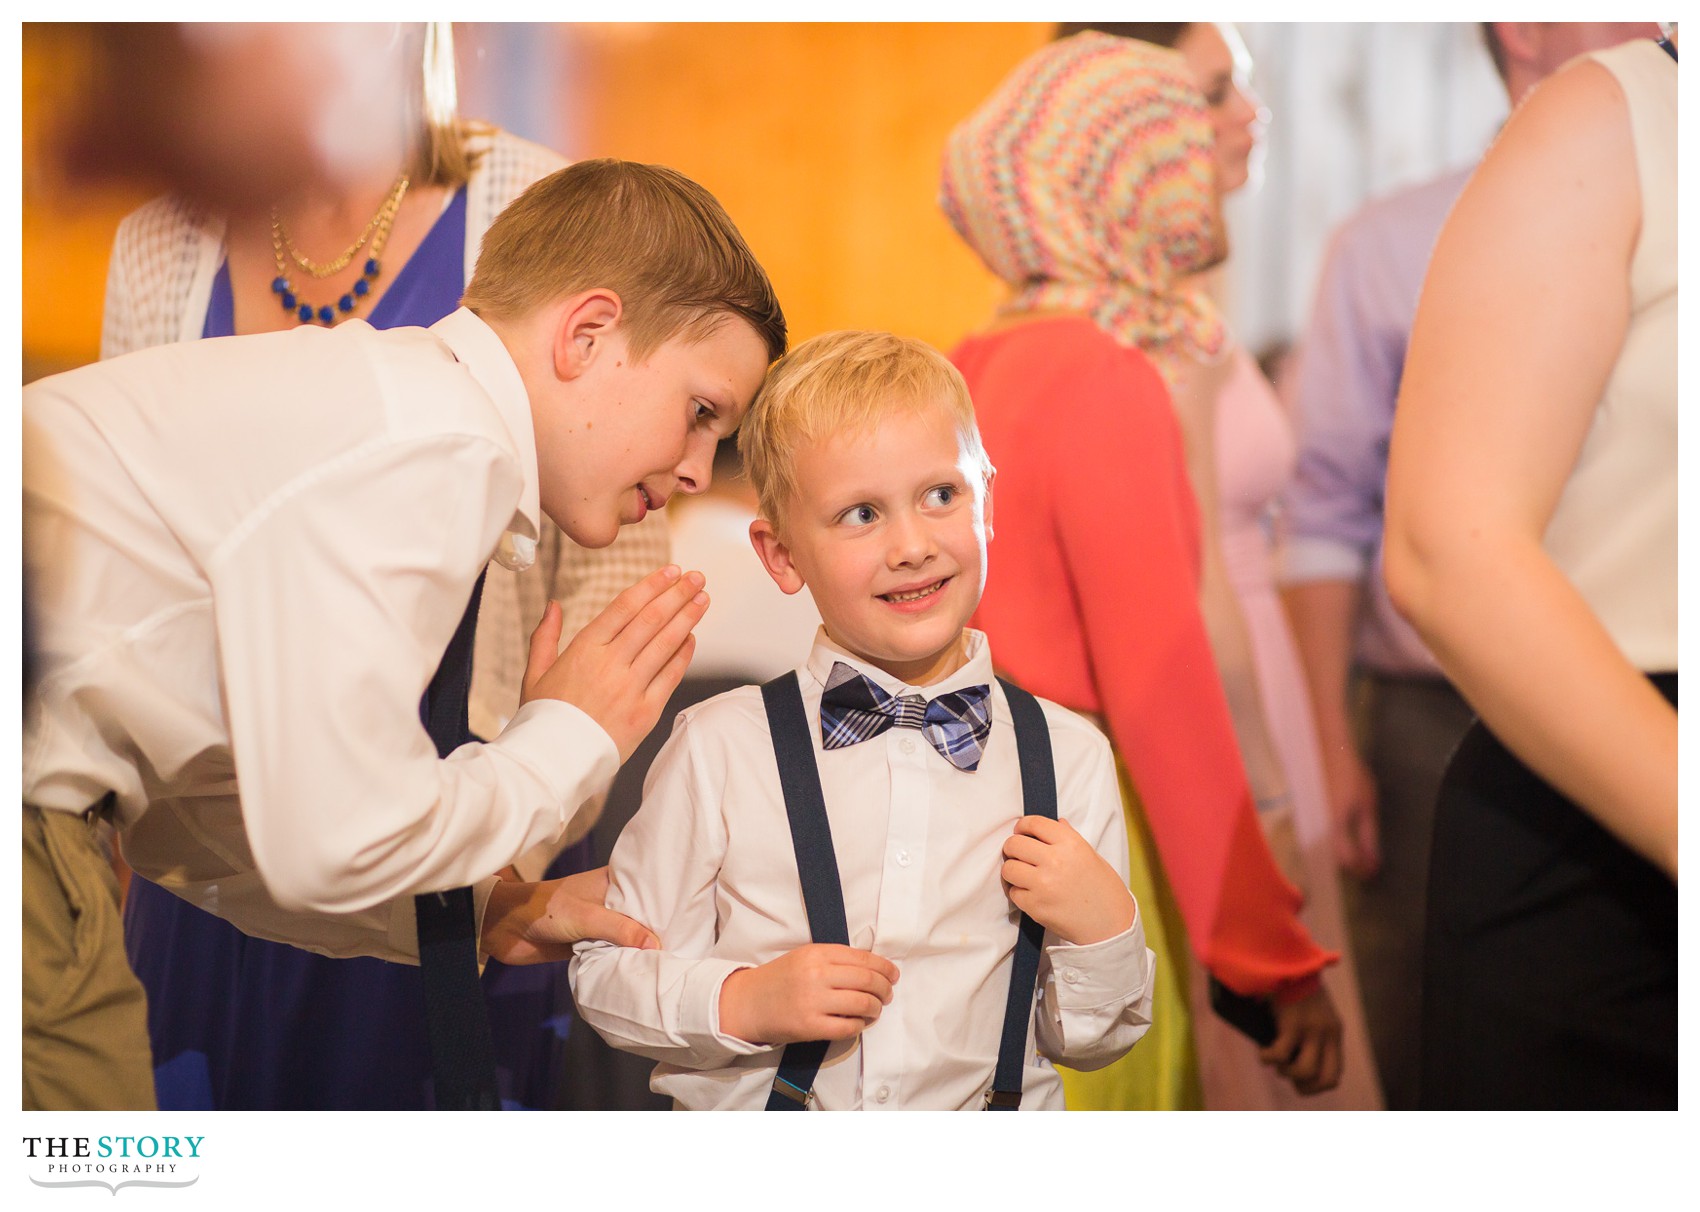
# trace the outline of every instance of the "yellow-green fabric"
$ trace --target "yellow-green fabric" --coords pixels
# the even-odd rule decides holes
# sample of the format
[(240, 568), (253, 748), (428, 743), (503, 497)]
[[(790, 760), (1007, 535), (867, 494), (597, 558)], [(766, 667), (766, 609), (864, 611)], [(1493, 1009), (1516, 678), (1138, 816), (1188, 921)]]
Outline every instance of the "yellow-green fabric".
[(24, 1110), (151, 1110), (156, 1108), (143, 988), (128, 966), (124, 950), (117, 881), (93, 834), (96, 825), (80, 816), (23, 805), (22, 856), (22, 1105)]
[(1191, 961), (1184, 925), (1162, 869), (1140, 804), (1126, 770), (1117, 758), (1129, 845), (1129, 885), (1137, 901), (1147, 943), (1156, 956), (1152, 1027), (1130, 1052), (1104, 1069), (1081, 1073), (1058, 1065), (1069, 1110), (1202, 1110), (1203, 1100), (1187, 992)]

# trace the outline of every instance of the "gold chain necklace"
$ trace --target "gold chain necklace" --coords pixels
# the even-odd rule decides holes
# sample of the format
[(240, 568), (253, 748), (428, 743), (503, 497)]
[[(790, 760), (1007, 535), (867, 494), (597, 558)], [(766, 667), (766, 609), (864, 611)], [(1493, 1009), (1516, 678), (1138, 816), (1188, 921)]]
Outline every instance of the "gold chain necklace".
[[(276, 275), (271, 287), (286, 312), (294, 312), (299, 323), (317, 322), (330, 326), (347, 317), (369, 296), (372, 283), (381, 273), (380, 259), (402, 199), (409, 185), (409, 177), (404, 173), (356, 243), (335, 260), (320, 267), (309, 261), (290, 243), (274, 208), (271, 213), (272, 237)], [(285, 262), (286, 248), (295, 264), (316, 278), (324, 278), (346, 267), (369, 243), (370, 247), (361, 278), (339, 298), (334, 308), (328, 304), (316, 307), (299, 299), (290, 280)]]
[(383, 203), (365, 227), (357, 241), (336, 258), (321, 264), (311, 261), (293, 245), (284, 229), (275, 207), (270, 209), (271, 227), (274, 249), (280, 265), (285, 251), (296, 266), (314, 279), (321, 279), (334, 275), (347, 267), (380, 229), (387, 230), (392, 223), (410, 183), (408, 175), (404, 173), (399, 176)]

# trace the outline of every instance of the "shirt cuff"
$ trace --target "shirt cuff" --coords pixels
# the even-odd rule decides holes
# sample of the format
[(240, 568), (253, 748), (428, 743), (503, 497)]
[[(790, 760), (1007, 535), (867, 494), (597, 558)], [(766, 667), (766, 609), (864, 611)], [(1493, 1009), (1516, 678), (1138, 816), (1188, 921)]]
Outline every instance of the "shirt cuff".
[(772, 1050), (776, 1045), (753, 1043), (725, 1033), (720, 1029), (719, 1012), (720, 996), (725, 980), (734, 972), (754, 967), (754, 965), (730, 960), (705, 959), (694, 963), (684, 980), (681, 992), (680, 1019), (682, 1033), (686, 1039), (706, 1039), (729, 1055), (754, 1055)]
[(1279, 548), (1279, 578), (1282, 585), (1323, 580), (1361, 581), (1367, 573), (1370, 562), (1368, 554), (1357, 546), (1324, 538), (1288, 535)]
[(1059, 1010), (1089, 1010), (1112, 1004), (1124, 1004), (1140, 995), (1152, 978), (1153, 957), (1146, 945), (1141, 916), (1136, 909), (1134, 920), (1123, 932), (1092, 944), (1078, 945), (1059, 940), (1047, 946), (1046, 952), (1052, 964), (1055, 1002)]

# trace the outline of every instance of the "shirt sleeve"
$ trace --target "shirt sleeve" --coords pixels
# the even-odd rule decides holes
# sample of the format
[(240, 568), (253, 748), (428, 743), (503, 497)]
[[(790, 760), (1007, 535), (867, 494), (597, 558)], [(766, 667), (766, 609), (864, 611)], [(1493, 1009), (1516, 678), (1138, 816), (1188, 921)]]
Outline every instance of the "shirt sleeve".
[(470, 884), (499, 870), (523, 850), (562, 831), (573, 808), (613, 778), (617, 749), (602, 728), (573, 705), (546, 699), (527, 704), (493, 743), (467, 745), (439, 760), (416, 706), (463, 612), (478, 572), (511, 516), (520, 481), (510, 453), (487, 439), (450, 434), (360, 447), (286, 485), (260, 506), (207, 558), (221, 673), (247, 837), (257, 871), (285, 910), (348, 914), (412, 893)]
[(611, 856), (607, 906), (648, 924), (661, 940), (660, 950), (640, 950), (594, 941), (578, 944), (569, 970), (576, 1004), (584, 1020), (615, 1047), (684, 1069), (723, 1068), (735, 1057), (773, 1050), (723, 1034), (718, 1026), (720, 988), (730, 973), (753, 965), (710, 955), (717, 935), (716, 889), (727, 846), (727, 833), (711, 788), (724, 783), (706, 772), (688, 717), (682, 717), (654, 761), (645, 786), (642, 805), (622, 831)]
[(1388, 446), (1407, 333), (1376, 294), (1386, 290), (1387, 270), (1376, 261), (1376, 243), (1349, 226), (1337, 235), (1327, 256), (1297, 364), (1294, 405), (1300, 442), (1296, 471), (1285, 496), (1281, 573), (1283, 581), (1363, 580), (1381, 534)]
[(1280, 876), (1261, 832), (1198, 603), (1198, 520), (1182, 452), (1182, 440), (1163, 383), (1150, 363), (1135, 352), (1117, 350), (1098, 366), (1071, 411), (1079, 423), (1058, 429), (1050, 455), (1056, 531), (1079, 602), (1094, 678), (1112, 736), (1131, 773), (1196, 954), (1207, 969), (1240, 993), (1262, 994), (1311, 977), (1337, 957), (1317, 946), (1297, 917), (1300, 894)]
[[(1099, 1069), (1125, 1054), (1151, 1026), (1155, 956), (1148, 948), (1137, 906), (1134, 920), (1124, 932), (1093, 944), (1073, 945), (1046, 932), (1038, 975), (1035, 1035), (1039, 1051), (1056, 1063), (1082, 1070)], [(1059, 764), (1059, 813), (1115, 870), (1126, 884), (1130, 859), (1112, 750), (1093, 730), (1087, 755)]]

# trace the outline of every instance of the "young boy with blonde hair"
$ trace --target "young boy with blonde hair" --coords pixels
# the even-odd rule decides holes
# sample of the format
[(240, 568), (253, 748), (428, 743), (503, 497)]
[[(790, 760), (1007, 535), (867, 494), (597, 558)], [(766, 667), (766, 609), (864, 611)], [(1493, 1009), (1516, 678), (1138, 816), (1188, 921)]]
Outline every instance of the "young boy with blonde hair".
[(804, 665), (765, 687), (744, 687), (682, 712), (611, 859), (609, 904), (650, 924), (662, 949), (637, 951), (586, 942), (572, 961), (580, 1013), (611, 1043), (660, 1061), (651, 1085), (689, 1109), (1062, 1108), (1064, 1095), (1052, 1062), (1093, 1069), (1120, 1057), (1149, 1027), (1152, 960), (1126, 879), (1127, 855), (1118, 784), (1109, 744), (1086, 720), (997, 681), (985, 635), (965, 628), (985, 583), (992, 478), (962, 376), (928, 345), (882, 333), (842, 332), (811, 339), (774, 367), (741, 431), (740, 446), (761, 501), (751, 540), (772, 579), (789, 594), (807, 584), (825, 622)]
[(532, 884), (487, 879), (532, 846), (558, 836), (650, 728), (690, 659), (690, 630), (707, 606), (701, 575), (663, 568), (624, 593), (559, 654), (560, 609), (552, 604), (533, 639), (520, 708), (500, 736), (438, 758), (418, 706), (490, 558), (517, 569), (531, 563), (541, 509), (578, 545), (597, 548), (673, 494), (706, 488), (716, 441), (733, 431), (785, 340), (785, 320), (767, 277), (724, 211), (703, 188), (667, 168), (607, 160), (579, 163), (534, 183), (489, 229), (462, 308), (431, 327), (377, 331), (362, 321), (152, 348), (36, 382), (24, 390), (24, 536), (35, 645), (24, 736), (24, 1099), (26, 1107), (152, 1106), (142, 991), (125, 964), (113, 882), (88, 833), (94, 817), (113, 821), (134, 869), (251, 934), (330, 954), (418, 962), (413, 895), (478, 883), (479, 950), (512, 963), (557, 958), (587, 933), (637, 946), (651, 939), (641, 925), (604, 910), (595, 876)]

